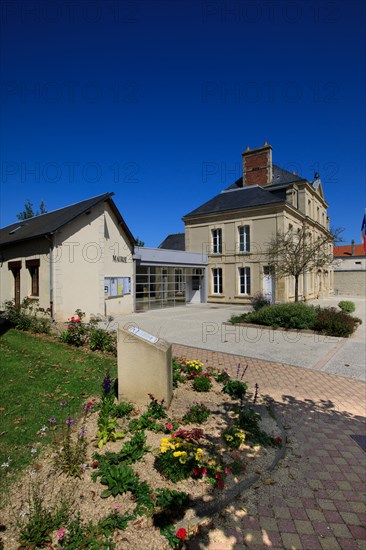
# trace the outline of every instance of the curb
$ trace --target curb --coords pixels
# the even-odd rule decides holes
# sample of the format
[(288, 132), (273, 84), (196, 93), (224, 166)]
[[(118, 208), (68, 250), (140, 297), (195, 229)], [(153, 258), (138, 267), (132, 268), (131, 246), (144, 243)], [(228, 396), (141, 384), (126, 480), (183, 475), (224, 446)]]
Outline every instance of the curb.
[[(248, 478), (241, 481), (225, 495), (225, 491), (213, 502), (208, 504), (199, 513), (197, 518), (188, 521), (183, 519), (175, 525), (176, 529), (185, 528), (188, 533), (194, 528), (203, 523), (210, 522), (212, 519), (212, 515), (219, 513), (224, 508), (259, 480), (263, 476), (256, 474), (254, 474)], [(277, 466), (280, 460), (284, 458), (286, 451), (286, 432), (281, 420), (274, 407), (273, 402), (269, 402), (269, 411), (273, 416), (281, 433), (282, 445), (277, 450), (274, 458), (271, 464), (266, 468), (265, 472), (272, 472)]]

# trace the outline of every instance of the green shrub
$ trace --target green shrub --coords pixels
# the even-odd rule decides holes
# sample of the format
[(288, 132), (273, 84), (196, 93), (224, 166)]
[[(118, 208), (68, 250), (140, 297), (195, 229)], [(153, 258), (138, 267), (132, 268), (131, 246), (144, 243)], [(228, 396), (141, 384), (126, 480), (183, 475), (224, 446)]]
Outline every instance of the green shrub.
[(113, 406), (110, 413), (112, 417), (120, 418), (131, 415), (130, 414), (134, 408), (133, 404), (129, 402), (122, 401), (116, 404), (113, 404)]
[(198, 376), (194, 378), (193, 385), (193, 389), (198, 392), (207, 392), (211, 389), (212, 385), (212, 384), (208, 375), (201, 375), (203, 376)]
[(25, 298), (18, 307), (13, 300), (5, 302), (5, 317), (13, 326), (19, 330), (37, 333), (50, 334), (51, 330), (50, 310), (46, 310), (39, 306), (38, 300), (30, 298)]
[(338, 307), (343, 311), (349, 313), (353, 313), (355, 310), (355, 306), (354, 302), (350, 301), (343, 300), (338, 303)]
[(101, 328), (94, 328), (90, 330), (89, 339), (89, 346), (92, 351), (100, 350), (101, 351), (116, 352), (116, 338), (114, 334), (105, 330)]
[(270, 305), (270, 300), (268, 299), (260, 293), (256, 293), (251, 300), (251, 304), (255, 312), (256, 311), (257, 311), (263, 307), (266, 306)]
[(181, 383), (185, 381), (185, 377), (183, 374), (183, 366), (181, 365), (177, 359), (173, 359), (172, 363), (173, 375), (173, 388), (177, 388), (179, 383)]
[(204, 403), (195, 403), (189, 407), (187, 411), (183, 417), (183, 422), (188, 423), (197, 423), (201, 424), (207, 420), (211, 414), (211, 412), (208, 408)]
[(232, 324), (242, 323), (246, 322), (246, 320), (248, 313), (243, 313), (245, 314), (237, 315), (233, 315), (229, 318), (228, 322)]
[(237, 398), (242, 399), (244, 396), (246, 392), (247, 388), (247, 384), (242, 382), (238, 380), (232, 380), (230, 379), (225, 383), (222, 391), (227, 394), (229, 395), (233, 398)]
[(289, 303), (285, 304), (277, 304), (263, 307), (257, 311), (248, 313), (245, 317), (245, 321), (248, 322), (263, 325), (271, 326), (275, 328), (280, 327), (291, 329), (311, 329), (317, 316), (317, 311), (315, 307), (300, 303)]
[(317, 312), (317, 317), (313, 327), (315, 330), (325, 334), (333, 336), (346, 337), (350, 336), (356, 329), (360, 320), (353, 317), (344, 311), (340, 311), (332, 307), (327, 308), (319, 308)]

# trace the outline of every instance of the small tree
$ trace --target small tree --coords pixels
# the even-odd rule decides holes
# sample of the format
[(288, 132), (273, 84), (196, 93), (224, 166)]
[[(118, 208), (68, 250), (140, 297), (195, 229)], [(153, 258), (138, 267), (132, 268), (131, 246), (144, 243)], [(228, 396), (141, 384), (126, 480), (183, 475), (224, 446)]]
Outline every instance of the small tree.
[(144, 241), (140, 240), (139, 237), (136, 237), (135, 242), (136, 240), (136, 246), (140, 247), (144, 247), (145, 244)]
[(28, 199), (27, 199), (24, 206), (24, 210), (17, 214), (16, 217), (20, 220), (25, 220), (41, 214), (47, 213), (46, 206), (43, 200), (40, 203), (40, 211), (34, 212), (33, 207), (33, 203)]
[(295, 280), (295, 302), (298, 302), (299, 294), (299, 279), (300, 275), (325, 266), (331, 266), (333, 259), (333, 254), (332, 245), (336, 242), (340, 241), (340, 233), (344, 230), (339, 228), (332, 230), (323, 232), (315, 235), (313, 230), (308, 224), (304, 223), (297, 231), (292, 228), (285, 233), (278, 233), (272, 238), (268, 244), (267, 260), (270, 267), (275, 274), (280, 277), (289, 276), (293, 276)]

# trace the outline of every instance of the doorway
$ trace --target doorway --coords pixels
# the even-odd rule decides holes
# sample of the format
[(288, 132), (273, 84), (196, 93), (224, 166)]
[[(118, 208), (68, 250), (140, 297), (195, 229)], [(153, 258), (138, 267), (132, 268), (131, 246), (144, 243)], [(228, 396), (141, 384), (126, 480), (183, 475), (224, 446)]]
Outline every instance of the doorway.
[(266, 299), (272, 304), (273, 303), (274, 295), (273, 297), (274, 291), (274, 280), (273, 273), (270, 269), (269, 266), (264, 266), (263, 271), (263, 294)]

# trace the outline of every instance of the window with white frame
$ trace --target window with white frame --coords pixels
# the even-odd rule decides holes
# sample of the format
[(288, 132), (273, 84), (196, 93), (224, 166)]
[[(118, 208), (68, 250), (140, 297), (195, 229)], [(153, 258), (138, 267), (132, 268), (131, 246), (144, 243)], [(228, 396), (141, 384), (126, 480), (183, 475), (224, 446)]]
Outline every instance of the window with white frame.
[(243, 225), (245, 226), (241, 226), (238, 228), (239, 236), (239, 252), (244, 253), (249, 253), (250, 251), (250, 226), (248, 225)]
[(213, 281), (213, 294), (222, 294), (223, 290), (223, 285), (222, 268), (214, 268), (212, 269)]
[(220, 228), (212, 230), (212, 249), (214, 254), (221, 254), (222, 252), (222, 230)]
[(250, 268), (248, 267), (241, 267), (243, 268), (239, 268), (239, 290), (240, 294), (246, 295), (250, 295), (251, 291), (251, 283)]

